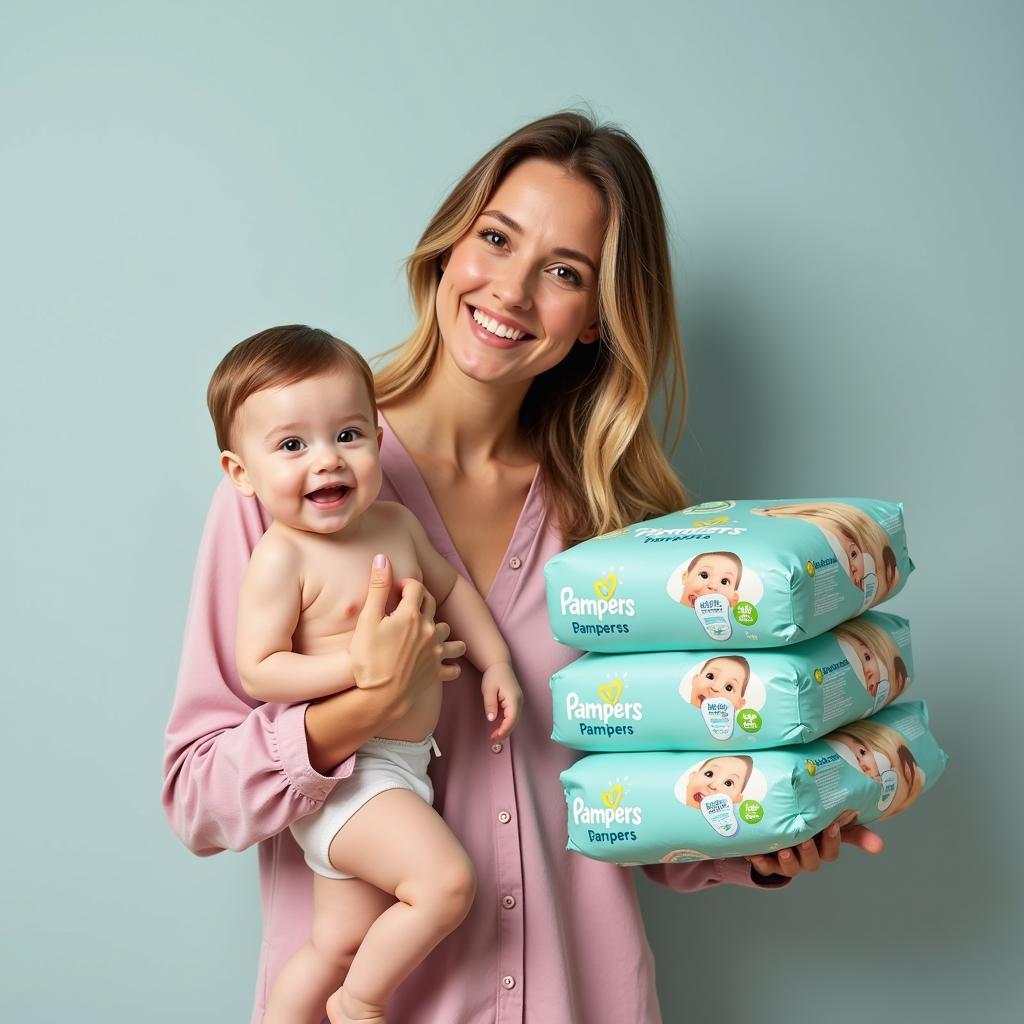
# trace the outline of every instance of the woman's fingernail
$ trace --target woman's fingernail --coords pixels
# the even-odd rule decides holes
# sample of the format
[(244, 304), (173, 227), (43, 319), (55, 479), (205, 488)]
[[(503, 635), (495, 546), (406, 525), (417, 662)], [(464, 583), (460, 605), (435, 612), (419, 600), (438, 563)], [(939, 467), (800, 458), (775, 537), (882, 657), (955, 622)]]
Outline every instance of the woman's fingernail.
[(791, 851), (787, 849), (780, 852), (779, 856), (781, 860), (789, 860), (792, 856)]
[(373, 562), (373, 569), (382, 570), (386, 567), (386, 555), (379, 553), (375, 555)]
[(492, 721), (496, 718), (495, 713), (491, 712), (488, 712), (486, 716), (488, 721)]
[(829, 837), (834, 838), (839, 834), (840, 830), (840, 826), (837, 824), (832, 824), (828, 829), (828, 833)]

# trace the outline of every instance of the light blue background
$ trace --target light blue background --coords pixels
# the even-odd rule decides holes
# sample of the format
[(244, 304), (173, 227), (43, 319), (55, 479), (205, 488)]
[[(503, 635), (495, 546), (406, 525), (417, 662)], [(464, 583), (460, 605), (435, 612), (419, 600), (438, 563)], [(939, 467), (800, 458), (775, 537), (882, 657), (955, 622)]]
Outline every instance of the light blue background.
[(218, 469), (203, 397), (208, 374), (229, 344), (266, 325), (299, 320), (331, 328), (372, 354), (403, 338), (412, 321), (400, 264), (445, 191), (487, 146), (528, 119), (585, 100), (643, 144), (665, 191), (691, 384), (690, 417), (678, 468), (700, 498), (867, 494), (904, 499), (916, 575), (890, 607), (914, 621), (917, 685), (953, 763), (941, 785), (904, 818), (883, 826), (888, 849), (878, 860), (847, 850), (840, 864), (777, 895), (731, 889), (681, 898), (641, 883), (666, 1020), (751, 1021), (1010, 1020), (1019, 966), (1020, 735), (1022, 339), (1022, 6), (1011, 2), (539, 3), (4, 3), (0, 9), (0, 307), (3, 317), (3, 686), (6, 705), (0, 1018), (13, 1024), (247, 1021), (260, 931), (253, 852), (196, 860), (172, 837), (159, 808), (160, 756), (196, 544)]

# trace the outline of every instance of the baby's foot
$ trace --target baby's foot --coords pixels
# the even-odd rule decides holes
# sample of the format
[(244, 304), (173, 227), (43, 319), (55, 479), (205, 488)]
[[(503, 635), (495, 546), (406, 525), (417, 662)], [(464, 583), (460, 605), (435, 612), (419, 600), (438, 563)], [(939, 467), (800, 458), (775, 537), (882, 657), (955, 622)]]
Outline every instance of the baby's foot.
[(326, 1006), (328, 1018), (332, 1024), (385, 1024), (385, 1019), (382, 1007), (366, 1003), (353, 997), (342, 988), (333, 994), (328, 1000)]

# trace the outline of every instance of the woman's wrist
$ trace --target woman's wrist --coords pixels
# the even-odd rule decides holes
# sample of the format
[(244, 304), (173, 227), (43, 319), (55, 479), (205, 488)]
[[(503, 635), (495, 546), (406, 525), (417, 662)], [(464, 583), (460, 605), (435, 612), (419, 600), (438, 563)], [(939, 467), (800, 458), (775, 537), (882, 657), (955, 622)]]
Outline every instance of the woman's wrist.
[(355, 752), (368, 739), (377, 734), (400, 714), (400, 709), (389, 688), (363, 689), (353, 688), (307, 706), (305, 717), (305, 729), (310, 766), (321, 774), (328, 774)]

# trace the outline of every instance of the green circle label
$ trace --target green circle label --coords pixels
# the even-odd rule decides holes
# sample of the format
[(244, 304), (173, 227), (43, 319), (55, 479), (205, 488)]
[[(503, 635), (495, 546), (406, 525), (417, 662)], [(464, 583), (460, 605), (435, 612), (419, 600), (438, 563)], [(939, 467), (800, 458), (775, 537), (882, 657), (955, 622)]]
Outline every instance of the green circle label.
[(817, 668), (814, 672), (814, 679), (817, 684), (820, 685), (823, 683), (823, 673), (821, 669)]
[(756, 710), (750, 709), (741, 709), (738, 714), (739, 725), (742, 730), (748, 733), (757, 733), (761, 728), (763, 723), (760, 715)]
[(727, 500), (720, 501), (708, 501), (695, 505), (689, 506), (682, 510), (684, 514), (703, 514), (729, 510), (735, 507), (735, 501)]
[(739, 815), (742, 820), (749, 824), (756, 824), (762, 821), (764, 813), (763, 807), (757, 800), (745, 800), (740, 804), (739, 811)]
[(809, 576), (813, 577), (815, 574), (815, 567), (813, 561), (809, 560), (806, 563), (806, 570)]
[(756, 607), (751, 603), (747, 601), (741, 601), (733, 608), (733, 615), (736, 621), (741, 625), (746, 626), (750, 626), (757, 622), (758, 616)]

